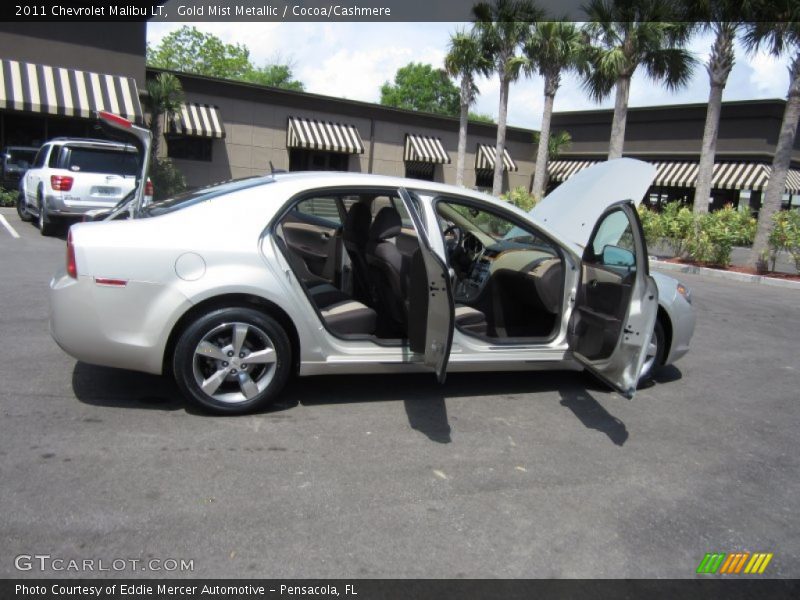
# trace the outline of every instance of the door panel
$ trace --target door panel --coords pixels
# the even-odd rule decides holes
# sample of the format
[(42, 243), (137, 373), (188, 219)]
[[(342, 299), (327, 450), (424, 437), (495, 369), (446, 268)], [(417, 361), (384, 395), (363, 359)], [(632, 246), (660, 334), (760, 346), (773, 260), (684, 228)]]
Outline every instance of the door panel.
[(340, 255), (341, 229), (341, 221), (335, 199), (330, 197), (304, 199), (288, 214), (283, 223), (283, 231), (286, 242), (290, 249), (304, 260), (310, 272), (329, 281), (334, 282), (336, 275), (337, 259)]
[[(412, 351), (424, 354), (424, 363), (433, 369), (440, 384), (445, 381), (454, 328), (454, 302), (448, 270), (442, 259), (433, 249), (424, 229), (422, 219), (415, 208), (408, 192), (402, 187), (399, 192), (416, 230), (419, 242), (419, 248), (412, 257), (409, 290), (409, 324), (408, 328), (409, 344)], [(428, 219), (436, 217), (431, 214)]]
[(654, 281), (649, 275), (646, 249), (638, 216), (630, 203), (620, 203), (603, 214), (597, 223), (584, 255), (579, 286), (569, 332), (570, 347), (575, 358), (601, 379), (628, 397), (633, 397), (649, 341), (655, 324), (658, 302), (657, 289)]

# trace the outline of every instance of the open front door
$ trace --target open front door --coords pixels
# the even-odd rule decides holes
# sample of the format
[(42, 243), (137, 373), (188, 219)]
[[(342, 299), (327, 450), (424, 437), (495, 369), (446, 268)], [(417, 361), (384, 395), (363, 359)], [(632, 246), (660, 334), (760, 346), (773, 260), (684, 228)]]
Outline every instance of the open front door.
[(610, 207), (598, 219), (584, 252), (581, 276), (569, 330), (569, 343), (574, 356), (589, 370), (628, 398), (633, 398), (657, 315), (658, 294), (655, 282), (649, 274), (647, 253), (642, 229), (633, 203), (623, 202)]
[[(441, 257), (434, 250), (423, 223), (423, 216), (419, 212), (425, 210), (425, 203), (415, 203), (406, 189), (400, 188), (399, 193), (416, 230), (419, 242), (419, 249), (414, 254), (411, 262), (408, 295), (409, 302), (408, 319), (408, 330), (409, 344), (412, 351), (424, 355), (424, 363), (434, 370), (440, 383), (445, 381), (454, 328), (454, 303), (448, 269)], [(435, 216), (432, 211), (424, 218), (437, 228)]]

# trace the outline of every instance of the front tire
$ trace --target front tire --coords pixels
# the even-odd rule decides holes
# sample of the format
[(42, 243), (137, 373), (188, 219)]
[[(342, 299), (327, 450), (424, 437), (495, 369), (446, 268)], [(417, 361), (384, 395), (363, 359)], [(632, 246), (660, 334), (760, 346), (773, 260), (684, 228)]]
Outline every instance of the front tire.
[(640, 376), (640, 384), (650, 381), (655, 373), (664, 363), (666, 348), (666, 338), (663, 326), (659, 317), (656, 321), (652, 338), (648, 347), (645, 360)]
[(178, 339), (173, 358), (173, 371), (177, 385), (189, 400), (206, 410), (220, 414), (243, 414), (264, 408), (274, 401), (286, 383), (292, 363), (291, 343), (283, 327), (271, 317), (253, 309), (232, 307), (212, 311), (200, 316), (185, 329)]
[(23, 192), (19, 192), (16, 204), (16, 208), (18, 213), (19, 218), (24, 222), (29, 222), (32, 220), (32, 216), (27, 210), (27, 209)]

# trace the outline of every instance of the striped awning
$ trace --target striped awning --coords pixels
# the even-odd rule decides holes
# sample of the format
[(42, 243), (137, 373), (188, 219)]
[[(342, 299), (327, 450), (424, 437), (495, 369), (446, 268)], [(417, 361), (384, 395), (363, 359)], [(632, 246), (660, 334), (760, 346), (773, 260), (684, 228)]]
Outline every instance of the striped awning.
[(437, 164), (448, 164), (452, 161), (444, 148), (440, 138), (421, 135), (406, 134), (405, 140), (404, 157), (404, 161)]
[[(765, 190), (771, 174), (771, 166), (763, 163), (738, 161), (715, 163), (712, 178), (712, 188), (721, 189), (736, 189)], [(692, 188), (696, 186), (699, 166), (697, 161), (667, 161), (653, 163), (657, 169), (653, 184), (655, 186)], [(584, 160), (556, 160), (549, 163), (548, 167), (551, 181), (563, 182), (576, 173), (602, 161)], [(800, 192), (800, 170), (790, 170), (786, 184), (786, 191), (794, 193)]]
[(181, 135), (215, 138), (225, 138), (225, 132), (223, 122), (218, 107), (205, 104), (185, 103), (177, 113), (173, 114), (170, 120), (169, 133)]
[(107, 111), (139, 123), (143, 121), (136, 82), (132, 78), (36, 64), (4, 59), (0, 61), (0, 109), (32, 112), (75, 117), (92, 118), (95, 111)]
[(584, 161), (578, 160), (553, 160), (548, 163), (549, 176), (552, 181), (557, 182), (563, 182), (576, 173), (595, 164), (597, 164), (601, 161), (586, 160)]
[(787, 176), (786, 184), (785, 188), (787, 192), (794, 194), (800, 193), (800, 170), (790, 169)]
[(655, 177), (653, 181), (653, 185), (671, 187), (694, 187), (696, 183), (698, 168), (698, 162), (672, 161), (674, 162), (658, 162), (654, 163), (657, 169)]
[(289, 117), (287, 133), (287, 147), (319, 150), (355, 154), (361, 154), (365, 151), (362, 139), (356, 127), (349, 125), (303, 118)]
[[(478, 144), (476, 154), (475, 169), (479, 171), (493, 171), (495, 167), (496, 147), (484, 144)], [(504, 148), (503, 164), (506, 171), (517, 171), (518, 167), (511, 157), (506, 148)]]

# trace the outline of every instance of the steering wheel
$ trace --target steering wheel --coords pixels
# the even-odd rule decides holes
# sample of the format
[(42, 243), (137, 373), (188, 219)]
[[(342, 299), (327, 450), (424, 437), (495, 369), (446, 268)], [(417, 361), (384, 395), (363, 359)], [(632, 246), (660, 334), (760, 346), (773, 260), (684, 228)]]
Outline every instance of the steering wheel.
[(462, 229), (457, 225), (452, 225), (443, 231), (443, 236), (448, 254), (452, 254), (456, 248), (460, 247), (464, 239), (464, 234)]

